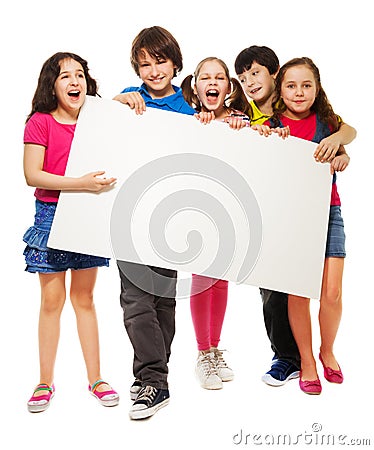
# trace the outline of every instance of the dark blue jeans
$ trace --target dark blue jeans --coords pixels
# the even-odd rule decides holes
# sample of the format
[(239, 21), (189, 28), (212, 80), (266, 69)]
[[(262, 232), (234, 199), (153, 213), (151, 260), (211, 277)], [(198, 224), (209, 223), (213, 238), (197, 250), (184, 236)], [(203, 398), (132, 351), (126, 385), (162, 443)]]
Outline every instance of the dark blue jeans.
[(275, 357), (284, 359), (292, 363), (300, 369), (300, 356), (297, 345), (293, 336), (288, 317), (288, 294), (261, 288), (260, 291), (263, 303), (263, 313), (265, 325), (268, 337), (270, 341)]
[(134, 376), (140, 380), (143, 386), (149, 385), (161, 389), (167, 389), (168, 363), (171, 351), (171, 345), (175, 332), (175, 316), (177, 272), (172, 270), (121, 261), (117, 261), (121, 282), (120, 304), (123, 310), (124, 324), (134, 350), (133, 369)]

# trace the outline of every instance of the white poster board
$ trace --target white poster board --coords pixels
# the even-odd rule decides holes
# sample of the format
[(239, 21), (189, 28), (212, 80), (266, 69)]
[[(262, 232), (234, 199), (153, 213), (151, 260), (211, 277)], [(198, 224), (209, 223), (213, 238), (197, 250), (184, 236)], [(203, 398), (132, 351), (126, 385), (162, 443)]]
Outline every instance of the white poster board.
[(107, 177), (114, 176), (118, 181), (113, 188), (100, 194), (77, 192), (61, 193), (48, 245), (51, 247), (195, 273), (319, 299), (324, 258), (331, 188), (329, 165), (316, 163), (312, 156), (316, 144), (292, 137), (283, 140), (275, 135), (265, 138), (249, 128), (236, 131), (217, 121), (205, 126), (193, 117), (150, 108), (142, 115), (137, 115), (125, 105), (115, 101), (88, 97), (80, 113), (65, 175), (80, 176), (90, 171), (105, 170)]

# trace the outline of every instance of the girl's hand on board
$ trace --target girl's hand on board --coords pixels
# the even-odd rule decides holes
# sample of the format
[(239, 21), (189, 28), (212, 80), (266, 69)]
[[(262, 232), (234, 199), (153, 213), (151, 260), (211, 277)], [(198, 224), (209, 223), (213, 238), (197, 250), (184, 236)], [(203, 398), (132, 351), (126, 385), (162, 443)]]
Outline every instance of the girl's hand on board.
[(338, 138), (335, 133), (323, 139), (322, 139), (316, 148), (314, 155), (315, 160), (318, 162), (332, 162), (336, 155), (339, 149), (340, 145), (340, 141), (339, 136)]
[(224, 122), (228, 123), (230, 128), (237, 130), (239, 130), (249, 125), (249, 122), (240, 117), (234, 117), (232, 116), (225, 119), (224, 118)]
[(276, 134), (283, 139), (287, 138), (290, 134), (290, 130), (288, 126), (286, 127), (281, 127), (271, 128), (267, 125), (263, 125), (255, 124), (257, 125), (252, 125), (251, 128), (256, 131), (261, 135), (265, 136), (266, 137), (274, 133)]
[(139, 115), (143, 114), (143, 113), (146, 109), (145, 101), (139, 92), (129, 92), (125, 93), (122, 93), (117, 95), (112, 99), (128, 105), (131, 109), (134, 109), (136, 114)]
[(287, 138), (290, 134), (290, 131), (289, 126), (285, 126), (287, 127), (282, 127), (272, 128), (271, 131), (272, 133), (276, 133), (277, 135), (283, 139)]
[(255, 124), (257, 125), (251, 125), (251, 129), (257, 131), (259, 134), (264, 136), (267, 137), (271, 134), (271, 128), (267, 125), (261, 125)]
[(340, 172), (345, 170), (349, 164), (350, 160), (350, 158), (347, 153), (337, 156), (331, 161), (330, 166), (330, 171), (332, 175), (335, 172)]
[(203, 124), (207, 124), (214, 120), (215, 120), (215, 115), (213, 111), (205, 112), (202, 111), (193, 115)]
[(107, 187), (112, 185), (116, 182), (116, 178), (112, 177), (108, 178), (103, 177), (106, 171), (97, 171), (91, 172), (86, 174), (79, 178), (80, 184), (82, 190), (87, 190), (87, 191), (99, 193), (106, 189)]

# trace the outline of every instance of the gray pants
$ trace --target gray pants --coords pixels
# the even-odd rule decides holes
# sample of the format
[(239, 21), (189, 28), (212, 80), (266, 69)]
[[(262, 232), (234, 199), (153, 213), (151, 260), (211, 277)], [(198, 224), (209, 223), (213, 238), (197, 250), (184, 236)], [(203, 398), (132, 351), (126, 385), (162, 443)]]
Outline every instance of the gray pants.
[(167, 389), (168, 363), (171, 351), (171, 345), (175, 332), (175, 316), (177, 271), (121, 261), (117, 261), (121, 282), (120, 304), (123, 310), (125, 327), (134, 350), (133, 369), (134, 376), (140, 380), (143, 386), (148, 385), (161, 389)]

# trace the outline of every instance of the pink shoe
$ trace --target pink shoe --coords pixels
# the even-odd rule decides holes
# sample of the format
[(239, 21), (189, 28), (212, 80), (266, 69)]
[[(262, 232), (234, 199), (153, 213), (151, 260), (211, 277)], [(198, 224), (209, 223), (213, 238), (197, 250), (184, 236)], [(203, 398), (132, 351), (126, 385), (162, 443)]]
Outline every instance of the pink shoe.
[(104, 406), (114, 406), (118, 405), (119, 401), (119, 396), (117, 392), (112, 389), (105, 391), (97, 391), (98, 387), (103, 384), (107, 384), (106, 382), (100, 379), (94, 383), (90, 386), (89, 384), (88, 388), (91, 394)]
[(343, 382), (344, 378), (341, 370), (339, 365), (339, 370), (335, 370), (329, 367), (325, 366), (325, 365), (320, 352), (319, 357), (324, 369), (324, 376), (327, 381), (340, 384)]
[(322, 392), (322, 387), (319, 378), (318, 378), (314, 380), (302, 380), (302, 371), (300, 370), (299, 386), (302, 391), (307, 394), (318, 395)]
[[(53, 383), (51, 387), (48, 385), (43, 383), (38, 385), (37, 385), (32, 396), (27, 403), (28, 411), (33, 413), (45, 411), (49, 406), (50, 402), (53, 397), (55, 392), (55, 388)], [(34, 394), (39, 391), (47, 391), (47, 393), (43, 395), (35, 396)]]

